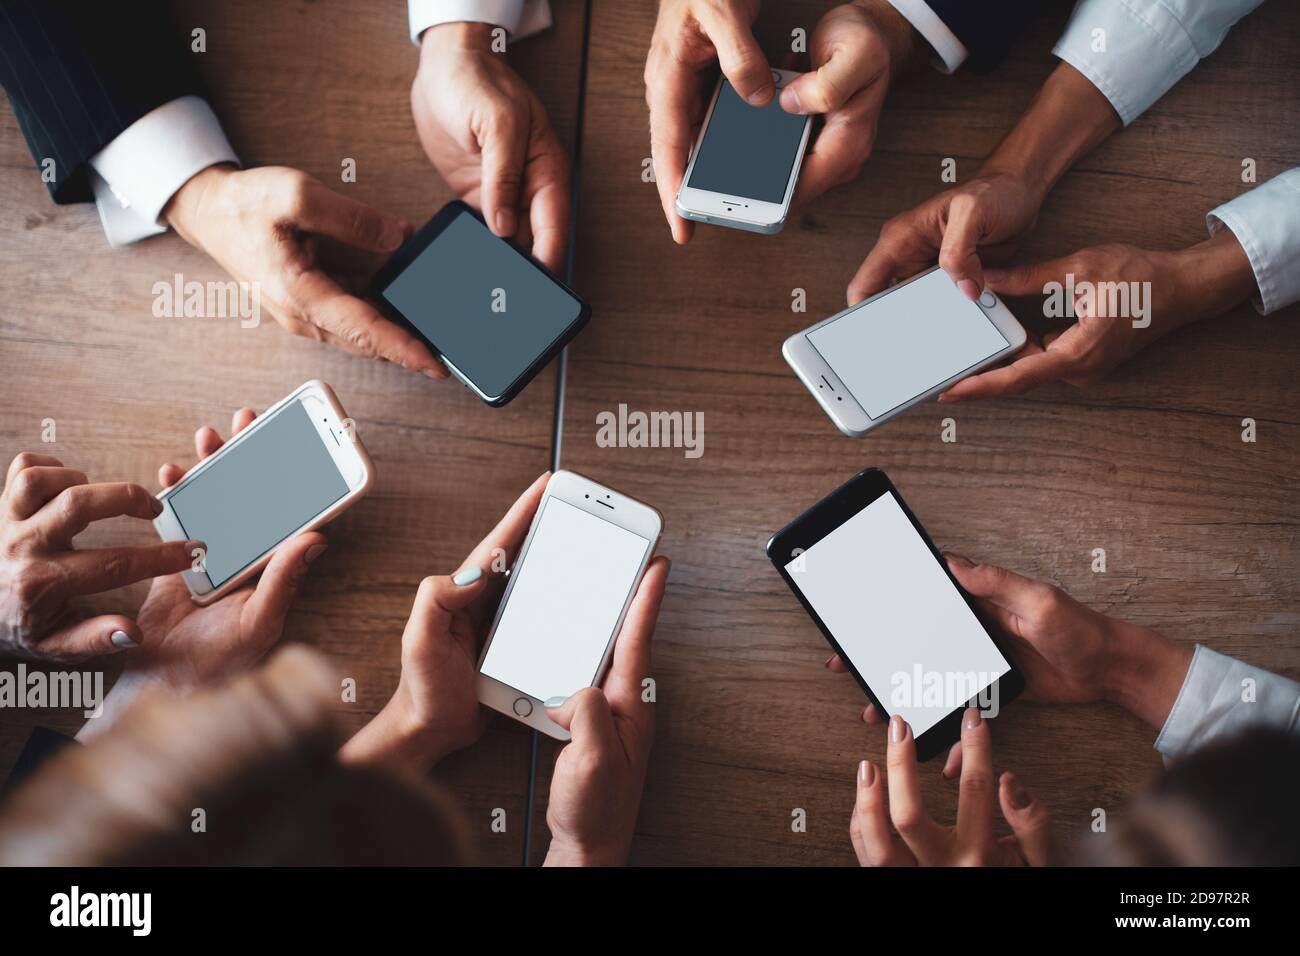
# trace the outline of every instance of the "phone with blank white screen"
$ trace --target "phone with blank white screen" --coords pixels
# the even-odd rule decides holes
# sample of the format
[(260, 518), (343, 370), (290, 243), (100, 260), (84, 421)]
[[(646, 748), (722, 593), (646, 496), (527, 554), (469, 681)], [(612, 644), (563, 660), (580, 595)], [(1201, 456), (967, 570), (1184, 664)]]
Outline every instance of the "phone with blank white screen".
[(479, 660), (478, 694), (480, 702), (557, 739), (569, 740), (569, 733), (548, 718), (543, 703), (551, 697), (568, 697), (582, 689), (599, 684), (609, 664), (618, 632), (662, 532), (662, 518), (654, 508), (572, 472), (557, 471), (550, 479), (518, 557)]
[(867, 299), (785, 340), (782, 352), (788, 364), (841, 431), (855, 438), (967, 377), (1008, 358), (1024, 346), (1028, 333), (993, 292), (985, 290), (977, 301), (968, 300), (947, 274), (937, 267)]
[(321, 381), (309, 381), (269, 409), (157, 497), (164, 509), (153, 523), (162, 540), (200, 540), (205, 546), (182, 576), (196, 604), (207, 605), (232, 591), (265, 567), (280, 543), (302, 533), (321, 527), (365, 495), (373, 483), (374, 466), (332, 389)]
[(753, 107), (744, 101), (725, 77), (720, 77), (675, 201), (677, 212), (686, 219), (768, 234), (778, 233), (785, 225), (811, 129), (811, 116), (786, 113), (779, 104), (780, 90), (800, 73), (775, 69), (771, 70), (777, 93), (765, 107)]
[(1023, 690), (1023, 679), (966, 592), (960, 587), (925, 531), (882, 470), (868, 469), (857, 475), (774, 535), (766, 547), (770, 560), (877, 709), (886, 718), (898, 713), (911, 726), (921, 760), (942, 752), (960, 737), (960, 719), (966, 706), (977, 706), (991, 718)]

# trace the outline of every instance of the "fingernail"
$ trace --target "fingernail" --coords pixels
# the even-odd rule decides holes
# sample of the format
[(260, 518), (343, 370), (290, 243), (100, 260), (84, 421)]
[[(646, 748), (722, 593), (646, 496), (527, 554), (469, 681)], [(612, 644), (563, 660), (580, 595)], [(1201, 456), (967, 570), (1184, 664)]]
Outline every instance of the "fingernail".
[(453, 583), (458, 586), (463, 587), (470, 585), (477, 581), (481, 578), (483, 573), (481, 568), (477, 566), (470, 566), (458, 572), (452, 579)]
[(319, 543), (308, 549), (304, 556), (304, 563), (310, 565), (326, 551), (328, 547), (328, 543)]
[(944, 550), (943, 555), (949, 562), (963, 568), (973, 568), (974, 564), (971, 560), (962, 555)]
[(1001, 269), (987, 269), (983, 272), (986, 285), (1002, 282), (1006, 278), (1007, 272)]
[(158, 498), (153, 498), (151, 507), (153, 516), (156, 517), (162, 513), (164, 509), (162, 502)]
[(870, 763), (865, 759), (859, 762), (857, 774), (857, 781), (859, 786), (864, 786), (868, 785), (868, 778)]
[(1004, 781), (1008, 789), (1009, 800), (1014, 809), (1026, 809), (1032, 802), (1032, 798), (1012, 772), (1007, 772), (1004, 776)]
[(968, 730), (974, 730), (978, 728), (982, 722), (982, 718), (978, 709), (973, 707), (966, 708), (963, 720), (964, 727)]
[(832, 656), (828, 657), (824, 663), (824, 667), (829, 668), (831, 664), (835, 658), (835, 655), (830, 655)]
[(974, 301), (978, 300), (981, 291), (976, 283), (970, 279), (963, 279), (958, 284), (959, 289), (969, 300)]
[(421, 369), (422, 374), (434, 380), (440, 380), (445, 376), (437, 369), (432, 367)]
[(792, 86), (783, 90), (780, 97), (780, 105), (787, 112), (801, 115), (804, 111), (796, 89)]
[(138, 646), (136, 642), (125, 632), (121, 630), (116, 630), (111, 635), (111, 642), (117, 647), (126, 649)]
[(890, 720), (890, 738), (892, 742), (899, 743), (904, 740), (906, 732), (906, 725), (900, 715), (893, 715)]
[(772, 91), (766, 88), (762, 88), (753, 93), (747, 98), (747, 102), (752, 106), (759, 107), (764, 106), (770, 99)]
[(385, 251), (394, 251), (400, 247), (405, 240), (406, 231), (404, 227), (400, 222), (390, 221), (385, 226), (381, 242)]
[(548, 697), (544, 703), (544, 708), (549, 709), (554, 709), (562, 706), (568, 698), (562, 695)]
[(516, 227), (514, 210), (502, 209), (496, 214), (495, 221), (498, 235), (505, 236), (513, 236)]

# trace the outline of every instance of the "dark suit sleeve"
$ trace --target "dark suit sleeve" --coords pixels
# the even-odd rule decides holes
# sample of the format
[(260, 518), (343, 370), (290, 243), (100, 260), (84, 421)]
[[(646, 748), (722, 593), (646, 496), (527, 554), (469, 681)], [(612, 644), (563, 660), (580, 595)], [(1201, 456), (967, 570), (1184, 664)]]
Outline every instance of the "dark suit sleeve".
[(3, 786), (0, 790), (0, 797), (6, 797), (33, 774), (48, 760), (67, 746), (76, 744), (75, 740), (53, 730), (39, 726), (34, 728)]
[(47, 157), (55, 161), (55, 179), (47, 185), (55, 202), (63, 204), (93, 200), (87, 161), (138, 119), (167, 102), (188, 94), (202, 94), (187, 33), (172, 27), (168, 7), (155, 0), (133, 0), (129, 5), (109, 0), (0, 0), (0, 79), (39, 170)]
[(963, 67), (977, 73), (991, 71), (1003, 60), (1012, 44), (1042, 5), (1031, 0), (926, 0), (928, 6), (967, 48), (968, 58)]

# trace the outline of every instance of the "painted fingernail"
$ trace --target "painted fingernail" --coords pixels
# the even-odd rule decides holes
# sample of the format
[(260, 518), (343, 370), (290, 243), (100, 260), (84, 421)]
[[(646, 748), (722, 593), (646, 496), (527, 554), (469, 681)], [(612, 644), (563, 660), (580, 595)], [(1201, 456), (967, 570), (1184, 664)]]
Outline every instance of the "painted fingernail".
[(958, 288), (966, 297), (972, 301), (978, 300), (981, 291), (976, 283), (970, 279), (963, 279), (958, 284)]
[(482, 569), (477, 566), (470, 566), (458, 572), (452, 579), (454, 584), (461, 587), (465, 587), (479, 580), (482, 576)]
[(304, 563), (310, 565), (326, 551), (328, 547), (328, 543), (320, 543), (311, 547), (304, 555)]
[(982, 722), (982, 718), (978, 709), (973, 707), (970, 707), (966, 709), (963, 719), (963, 724), (966, 730), (974, 730), (978, 728)]
[(893, 715), (890, 720), (890, 738), (893, 743), (900, 743), (905, 739), (906, 731), (906, 725), (900, 715)]
[(1032, 798), (1019, 781), (1012, 773), (1008, 772), (1004, 776), (1004, 782), (1007, 787), (1009, 800), (1014, 809), (1024, 809), (1032, 803)]
[(796, 89), (791, 86), (783, 90), (780, 97), (780, 104), (783, 110), (789, 113), (802, 114), (804, 111)]
[(544, 703), (544, 708), (549, 709), (554, 709), (562, 706), (568, 698), (562, 695), (548, 697)]
[(972, 561), (964, 556), (953, 552), (944, 551), (943, 555), (950, 563), (963, 568), (971, 568), (975, 566)]
[(111, 635), (111, 643), (117, 647), (126, 649), (138, 646), (136, 642), (125, 632), (121, 630), (115, 630)]

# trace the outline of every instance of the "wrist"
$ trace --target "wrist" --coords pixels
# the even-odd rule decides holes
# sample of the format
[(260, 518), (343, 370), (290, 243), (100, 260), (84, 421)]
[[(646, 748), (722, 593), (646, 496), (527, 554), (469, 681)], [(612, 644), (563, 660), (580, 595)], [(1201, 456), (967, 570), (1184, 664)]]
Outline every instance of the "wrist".
[(1185, 323), (1218, 315), (1258, 295), (1258, 287), (1251, 263), (1240, 243), (1230, 229), (1224, 228), (1207, 240), (1182, 250), (1169, 254), (1180, 289), (1181, 315)]
[(588, 848), (582, 847), (571, 841), (557, 837), (552, 839), (543, 866), (592, 867), (618, 867), (626, 865), (628, 850), (617, 848)]
[(985, 163), (981, 173), (1004, 172), (1019, 176), (1038, 197), (1040, 203), (1069, 168), (1121, 126), (1119, 116), (1104, 95), (1084, 76), (1071, 66), (1062, 63), (1049, 77), (1020, 120)]
[(411, 702), (404, 686), (400, 682), (397, 691), (378, 714), (343, 746), (339, 754), (345, 762), (387, 765), (394, 768), (426, 773), (449, 753), (458, 748), (432, 727), (431, 722), (422, 718)]
[(887, 0), (857, 0), (857, 5), (863, 9), (885, 37), (890, 51), (889, 71), (891, 79), (922, 60), (920, 53), (923, 46), (913, 25)]
[(492, 33), (497, 27), (490, 23), (470, 22), (451, 22), (431, 26), (422, 33), (420, 38), (421, 56), (429, 52), (444, 55), (451, 52), (463, 52), (468, 51), (491, 52)]
[(222, 163), (204, 168), (194, 175), (181, 186), (164, 207), (162, 217), (170, 227), (193, 245), (200, 246), (196, 238), (202, 218), (201, 210), (220, 186), (239, 170), (229, 164)]
[(1114, 620), (1107, 638), (1103, 676), (1103, 698), (1157, 728), (1164, 724), (1185, 678), (1191, 661), (1192, 649), (1169, 639), (1149, 628)]

